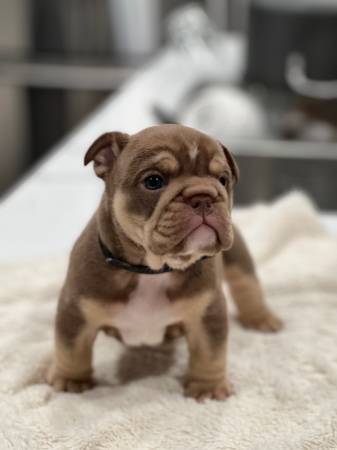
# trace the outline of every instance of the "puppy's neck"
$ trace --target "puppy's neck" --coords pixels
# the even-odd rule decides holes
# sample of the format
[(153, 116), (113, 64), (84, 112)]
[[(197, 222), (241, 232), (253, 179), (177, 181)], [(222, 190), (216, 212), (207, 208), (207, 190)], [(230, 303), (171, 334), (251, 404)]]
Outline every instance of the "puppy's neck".
[(131, 264), (143, 264), (145, 261), (145, 250), (128, 238), (112, 214), (111, 207), (109, 201), (108, 194), (104, 193), (99, 207), (96, 214), (97, 226), (98, 234), (104, 243), (108, 248), (114, 257), (121, 259)]

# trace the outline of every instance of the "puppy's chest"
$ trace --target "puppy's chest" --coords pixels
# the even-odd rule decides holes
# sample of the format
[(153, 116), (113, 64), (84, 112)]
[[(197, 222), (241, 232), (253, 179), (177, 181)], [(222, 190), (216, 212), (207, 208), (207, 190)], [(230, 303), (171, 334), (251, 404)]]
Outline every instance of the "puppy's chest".
[(136, 288), (131, 293), (128, 301), (125, 305), (111, 320), (111, 325), (118, 329), (124, 343), (128, 345), (155, 345), (160, 344), (163, 340), (166, 327), (178, 321), (179, 317), (175, 311), (174, 306), (170, 301), (167, 295), (167, 290), (171, 284), (172, 280), (172, 273), (157, 275), (140, 275), (138, 281)]

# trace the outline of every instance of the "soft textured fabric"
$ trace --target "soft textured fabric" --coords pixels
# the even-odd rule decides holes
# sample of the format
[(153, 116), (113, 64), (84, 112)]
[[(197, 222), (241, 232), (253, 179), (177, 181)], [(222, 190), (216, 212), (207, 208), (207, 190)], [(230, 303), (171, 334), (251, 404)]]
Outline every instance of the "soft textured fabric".
[(203, 405), (183, 397), (179, 379), (184, 372), (188, 355), (182, 339), (174, 355), (169, 347), (157, 349), (126, 350), (110, 337), (99, 336), (95, 349), (95, 372), (100, 384), (93, 390), (82, 394), (55, 393), (43, 381), (43, 373), (51, 357), (53, 342), (53, 323), (58, 293), (66, 267), (66, 258), (23, 266), (1, 267), (0, 276), (0, 449), (102, 449), (179, 450), (200, 449), (263, 450), (302, 450), (337, 449), (337, 240), (326, 233), (320, 225), (317, 213), (305, 196), (294, 192), (270, 206), (260, 205), (238, 211), (234, 215), (253, 252), (269, 303), (285, 322), (285, 329), (277, 334), (264, 334), (242, 329), (236, 321), (233, 308), (230, 313), (230, 330), (228, 356), (228, 372), (237, 393), (224, 402), (206, 401)]

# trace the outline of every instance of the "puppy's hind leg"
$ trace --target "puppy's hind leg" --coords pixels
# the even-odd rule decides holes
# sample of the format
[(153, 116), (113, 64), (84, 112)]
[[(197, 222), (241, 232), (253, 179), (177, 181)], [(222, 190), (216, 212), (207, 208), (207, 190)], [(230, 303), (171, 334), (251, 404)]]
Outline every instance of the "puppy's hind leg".
[(242, 325), (246, 327), (268, 332), (275, 332), (282, 328), (282, 322), (269, 308), (265, 302), (264, 296), (260, 282), (256, 274), (254, 263), (245, 242), (237, 228), (234, 226), (234, 243), (230, 250), (223, 252), (223, 260), (225, 267), (225, 277), (228, 283), (231, 294), (238, 310), (238, 318)]
[(77, 304), (73, 301), (69, 302), (61, 296), (56, 319), (55, 330), (55, 348), (53, 361), (47, 373), (47, 382), (54, 387), (56, 391), (80, 392), (92, 388), (94, 384), (92, 378), (92, 350), (97, 331), (85, 321)]

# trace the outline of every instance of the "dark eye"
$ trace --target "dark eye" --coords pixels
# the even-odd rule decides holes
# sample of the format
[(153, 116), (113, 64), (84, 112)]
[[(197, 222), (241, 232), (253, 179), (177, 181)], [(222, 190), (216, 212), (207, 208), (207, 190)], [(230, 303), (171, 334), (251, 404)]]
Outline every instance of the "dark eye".
[(156, 175), (151, 175), (146, 177), (144, 180), (144, 185), (147, 189), (151, 190), (155, 190), (160, 189), (165, 185), (165, 182), (163, 178), (159, 175), (155, 174)]
[(225, 176), (221, 176), (219, 179), (220, 183), (224, 186), (228, 185), (227, 184), (227, 178)]

